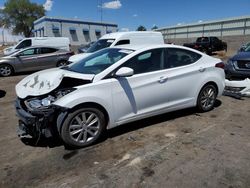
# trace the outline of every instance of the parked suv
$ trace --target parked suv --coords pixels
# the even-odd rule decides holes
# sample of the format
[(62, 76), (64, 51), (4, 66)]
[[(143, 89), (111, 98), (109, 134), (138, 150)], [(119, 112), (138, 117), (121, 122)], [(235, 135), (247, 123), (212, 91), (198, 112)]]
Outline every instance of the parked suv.
[(34, 47), (30, 47), (12, 54), (11, 55), (0, 58), (0, 76), (9, 76), (13, 74), (18, 72), (31, 71), (41, 70), (43, 69), (66, 65), (68, 64), (68, 60), (71, 55), (73, 55), (73, 52), (71, 52), (64, 50), (51, 47), (41, 46), (38, 46)]
[(120, 46), (104, 49), (92, 54), (79, 62), (71, 64), (65, 67), (50, 69), (35, 73), (25, 78), (16, 85), (17, 100), (16, 101), (16, 110), (19, 117), (19, 135), (22, 137), (29, 135), (39, 139), (41, 135), (48, 137), (53, 136), (53, 132), (58, 132), (63, 141), (68, 145), (80, 147), (87, 146), (97, 141), (105, 130), (130, 122), (155, 115), (177, 110), (196, 106), (202, 111), (208, 111), (213, 109), (215, 103), (216, 97), (221, 95), (224, 88), (224, 64), (218, 59), (209, 56), (195, 50), (179, 46), (171, 45), (152, 45), (147, 47), (137, 46)]
[(250, 46), (249, 46), (243, 51), (239, 52), (234, 56), (230, 58), (225, 66), (225, 70), (226, 76), (228, 79), (233, 78), (250, 78)]

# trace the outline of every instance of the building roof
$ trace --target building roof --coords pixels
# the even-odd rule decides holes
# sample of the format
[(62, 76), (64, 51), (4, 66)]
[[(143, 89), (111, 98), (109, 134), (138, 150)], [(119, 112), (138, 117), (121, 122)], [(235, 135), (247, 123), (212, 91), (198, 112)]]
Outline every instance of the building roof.
[(194, 26), (200, 26), (204, 25), (213, 24), (224, 22), (236, 21), (239, 20), (250, 19), (250, 16), (238, 16), (240, 17), (235, 17), (222, 19), (207, 21), (202, 21), (197, 23), (193, 23), (180, 25), (170, 26), (156, 29), (155, 31), (159, 31), (168, 29), (183, 28)]
[(118, 27), (118, 25), (113, 23), (101, 22), (84, 21), (79, 19), (70, 19), (66, 18), (52, 17), (51, 17), (44, 16), (34, 21), (34, 25), (37, 25), (41, 23), (46, 21), (53, 22), (63, 22), (70, 23), (83, 24), (94, 25), (109, 26), (114, 27)]

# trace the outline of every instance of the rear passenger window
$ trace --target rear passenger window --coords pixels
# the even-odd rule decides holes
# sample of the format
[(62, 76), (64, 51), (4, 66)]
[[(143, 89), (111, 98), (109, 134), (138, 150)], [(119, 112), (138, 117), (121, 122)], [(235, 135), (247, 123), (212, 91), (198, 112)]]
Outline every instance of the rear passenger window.
[(136, 56), (129, 60), (121, 66), (131, 68), (134, 70), (134, 74), (137, 74), (150, 72), (160, 70), (162, 69), (163, 59), (163, 49), (154, 49), (142, 53)]
[(123, 45), (130, 44), (130, 40), (122, 40), (118, 41), (115, 45), (115, 46), (119, 45)]
[(175, 48), (168, 48), (165, 57), (164, 68), (171, 68), (183, 66), (188, 65), (194, 63), (201, 58), (201, 55), (197, 53), (187, 50)]
[(43, 54), (52, 53), (57, 51), (57, 49), (53, 48), (41, 48), (41, 54)]

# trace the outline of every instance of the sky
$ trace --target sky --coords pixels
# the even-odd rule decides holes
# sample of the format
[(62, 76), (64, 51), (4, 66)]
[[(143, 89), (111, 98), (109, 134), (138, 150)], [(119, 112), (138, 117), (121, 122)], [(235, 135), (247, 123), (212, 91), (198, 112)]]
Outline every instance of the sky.
[[(43, 5), (46, 10), (46, 15), (52, 17), (75, 18), (88, 21), (101, 21), (101, 16), (103, 21), (103, 22), (114, 23), (118, 24), (119, 30), (135, 30), (139, 25), (143, 25), (149, 30), (155, 25), (160, 28), (163, 27), (199, 22), (240, 16), (250, 15), (250, 0), (31, 0), (30, 1)], [(5, 0), (0, 0), (0, 8), (3, 8)]]

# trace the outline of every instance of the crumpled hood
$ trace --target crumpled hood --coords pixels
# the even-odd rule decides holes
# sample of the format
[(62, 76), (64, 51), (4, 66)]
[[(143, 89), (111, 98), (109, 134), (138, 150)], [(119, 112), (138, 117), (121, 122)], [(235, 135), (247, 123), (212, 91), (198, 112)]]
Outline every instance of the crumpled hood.
[(52, 91), (58, 87), (64, 78), (68, 77), (78, 79), (87, 80), (91, 81), (94, 77), (94, 74), (83, 74), (70, 71), (58, 68), (52, 68), (54, 69), (49, 69), (37, 72), (26, 77), (17, 84), (15, 90), (16, 88), (16, 93), (19, 98), (25, 98), (28, 96), (36, 96), (43, 95)]
[(76, 62), (80, 61), (84, 58), (92, 54), (93, 53), (80, 53), (82, 54), (77, 54), (70, 57), (68, 61), (72, 62)]

